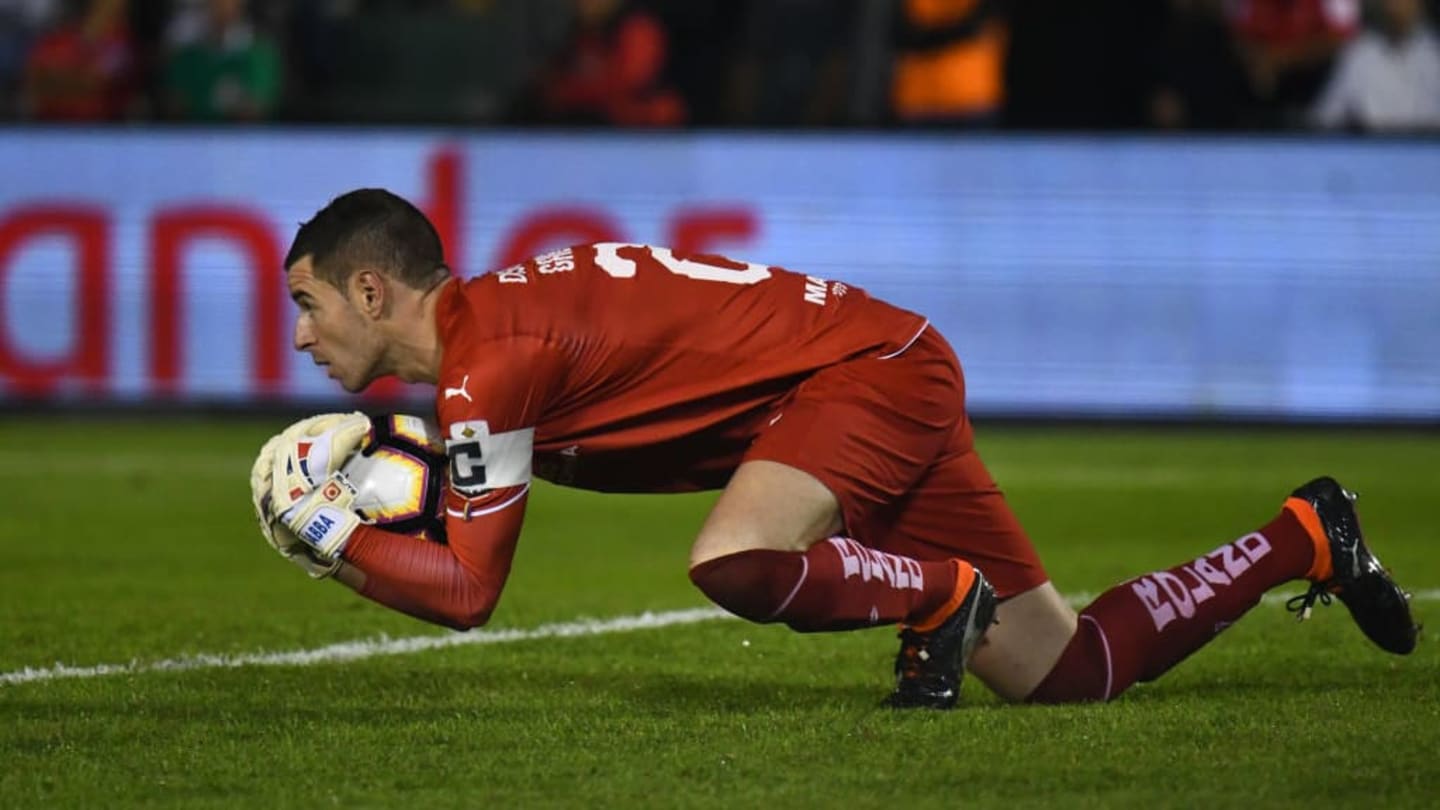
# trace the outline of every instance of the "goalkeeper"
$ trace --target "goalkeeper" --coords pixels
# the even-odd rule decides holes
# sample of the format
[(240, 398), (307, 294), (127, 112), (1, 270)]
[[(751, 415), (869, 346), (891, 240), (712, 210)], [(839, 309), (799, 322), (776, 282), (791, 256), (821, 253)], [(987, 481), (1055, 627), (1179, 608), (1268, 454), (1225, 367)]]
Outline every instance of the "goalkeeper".
[(1390, 653), (1410, 653), (1417, 636), (1406, 596), (1367, 549), (1348, 492), (1324, 477), (1298, 487), (1267, 522), (1206, 554), (1117, 585), (1077, 614), (1064, 602), (975, 450), (961, 369), (949, 345), (923, 316), (891, 306), (843, 283), (713, 256), (686, 256), (658, 247), (605, 243), (558, 250), (465, 282), (452, 276), (434, 228), (413, 205), (381, 189), (343, 194), (300, 227), (285, 261), (289, 290), (299, 307), (293, 341), (347, 391), (358, 392), (383, 375), (436, 386), (436, 409), (451, 465), (445, 515), (449, 546), (418, 542), (362, 524), (348, 507), (353, 494), (340, 474), (311, 487), (292, 458), (298, 441), (330, 441), (331, 473), (361, 440), (363, 417), (323, 417), (301, 423), (266, 446), (252, 480), (264, 532), (280, 552), (315, 576), (333, 576), (364, 596), (422, 619), (461, 629), (484, 624), (495, 608), (511, 566), (532, 476), (596, 491), (654, 492), (724, 489), (690, 548), (690, 578), (713, 602), (750, 621), (783, 623), (803, 633), (901, 625), (892, 706), (949, 708), (966, 667), (1005, 699), (1045, 702), (1106, 700), (1173, 667), (1254, 606), (1267, 590), (1296, 579), (1311, 583), (1296, 610), (1338, 594), (1368, 638)]

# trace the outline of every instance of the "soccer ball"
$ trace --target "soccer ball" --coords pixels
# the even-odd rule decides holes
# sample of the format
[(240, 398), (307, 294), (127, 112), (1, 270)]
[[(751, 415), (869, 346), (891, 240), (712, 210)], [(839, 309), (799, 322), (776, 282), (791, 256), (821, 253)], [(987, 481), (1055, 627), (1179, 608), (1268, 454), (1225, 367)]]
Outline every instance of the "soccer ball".
[[(341, 470), (358, 490), (353, 509), (366, 521), (386, 530), (442, 544), (446, 543), (444, 524), (444, 490), (448, 465), (444, 442), (437, 426), (421, 417), (403, 414), (371, 415), (371, 429), (361, 449), (342, 465)], [(326, 470), (326, 460), (312, 457), (301, 447), (302, 465), (308, 479), (312, 469)]]
[(359, 491), (353, 508), (365, 519), (386, 530), (411, 535), (442, 544), (446, 542), (443, 508), (448, 462), (439, 428), (421, 417), (402, 414), (382, 414), (371, 417), (371, 431), (361, 451), (344, 464), (342, 470)]

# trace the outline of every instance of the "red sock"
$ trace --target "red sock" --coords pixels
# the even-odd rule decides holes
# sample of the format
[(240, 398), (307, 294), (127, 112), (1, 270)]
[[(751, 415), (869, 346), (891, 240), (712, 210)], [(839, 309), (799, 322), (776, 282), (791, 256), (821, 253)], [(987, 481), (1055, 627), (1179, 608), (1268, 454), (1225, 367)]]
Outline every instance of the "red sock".
[(1137, 681), (1153, 680), (1203, 646), (1255, 605), (1266, 591), (1284, 582), (1307, 576), (1316, 557), (1316, 542), (1292, 508), (1288, 501), (1285, 510), (1263, 528), (1182, 566), (1141, 576), (1105, 592), (1080, 613), (1078, 630), (1051, 671), (1027, 699), (1033, 702), (1052, 703), (1112, 699)]
[(801, 632), (844, 630), (889, 623), (925, 624), (953, 600), (962, 568), (967, 575), (973, 568), (958, 560), (926, 562), (870, 549), (849, 538), (833, 537), (802, 552), (749, 550), (713, 559), (691, 568), (690, 579), (714, 602), (739, 616), (759, 623), (782, 622)]

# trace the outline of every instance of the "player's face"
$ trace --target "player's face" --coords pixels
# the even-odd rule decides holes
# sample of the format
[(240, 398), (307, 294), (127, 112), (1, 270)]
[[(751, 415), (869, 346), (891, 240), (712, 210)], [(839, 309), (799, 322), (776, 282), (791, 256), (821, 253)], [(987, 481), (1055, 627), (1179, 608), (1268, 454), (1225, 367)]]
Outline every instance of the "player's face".
[(379, 366), (383, 348), (372, 324), (353, 304), (349, 297), (328, 282), (315, 277), (310, 257), (306, 256), (291, 266), (287, 273), (289, 291), (299, 308), (293, 336), (295, 349), (309, 353), (316, 364), (326, 369), (327, 374), (349, 392), (361, 391), (380, 375)]

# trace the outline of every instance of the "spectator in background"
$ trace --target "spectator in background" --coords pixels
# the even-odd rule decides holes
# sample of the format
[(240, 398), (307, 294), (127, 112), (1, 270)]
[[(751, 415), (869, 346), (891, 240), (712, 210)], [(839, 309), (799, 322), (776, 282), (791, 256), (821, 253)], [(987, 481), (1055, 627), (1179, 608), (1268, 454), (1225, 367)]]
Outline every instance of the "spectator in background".
[(988, 125), (996, 123), (1004, 98), (1004, 70), (1007, 29), (1001, 14), (1003, 0), (898, 0), (894, 24), (895, 50), (892, 83), (892, 110), (898, 122), (912, 124)]
[(48, 0), (0, 0), (0, 119), (9, 119), (17, 117), (20, 111), (20, 82), (24, 64), (36, 32), (40, 29), (49, 10)]
[(779, 126), (827, 126), (845, 123), (849, 100), (850, 54), (855, 37), (857, 3), (853, 0), (760, 0), (751, 4), (746, 17), (742, 46), (737, 50), (729, 122), (742, 125)]
[(134, 91), (134, 55), (126, 23), (126, 0), (68, 0), (62, 6), (58, 24), (37, 38), (26, 57), (23, 72), (21, 95), (22, 115), (37, 120), (81, 122), (114, 121), (126, 116)]
[(1246, 112), (1255, 106), (1249, 91), (1248, 78), (1226, 23), (1223, 0), (1170, 0), (1167, 18), (1153, 45), (1150, 68), (1154, 83), (1149, 112), (1149, 125), (1162, 129), (1187, 129), (1210, 130), (1233, 129), (1244, 125)]
[(174, 5), (180, 0), (132, 0), (128, 17), (129, 32), (134, 46), (136, 95), (132, 102), (132, 109), (136, 117), (150, 119), (164, 111), (162, 89), (166, 54), (165, 39), (168, 26), (174, 14)]
[(1142, 128), (1148, 124), (1155, 85), (1153, 73), (1153, 46), (1164, 30), (1168, 8), (1165, 2), (1077, 2), (1073, 0), (1028, 0), (1010, 3), (1006, 16), (1010, 31), (1007, 51), (1005, 115), (1006, 126), (1026, 129), (1101, 130)]
[(166, 101), (172, 116), (189, 120), (208, 121), (249, 121), (265, 119), (273, 114), (279, 102), (282, 68), (280, 55), (274, 43), (260, 32), (248, 18), (246, 0), (208, 0), (199, 16), (180, 15), (172, 24), (171, 43), (172, 51), (165, 71)]
[(1299, 124), (1323, 85), (1339, 50), (1358, 30), (1360, 18), (1360, 0), (1233, 0), (1229, 4), (1231, 25), (1249, 78), (1250, 91), (1260, 104), (1254, 123), (1264, 126), (1293, 126)]
[(1376, 0), (1374, 25), (1348, 44), (1340, 55), (1335, 71), (1313, 111), (1314, 124), (1328, 128), (1349, 127), (1365, 130), (1407, 131), (1440, 129), (1440, 41), (1427, 21), (1422, 0)]
[[(785, 5), (787, 0), (655, 0), (649, 7), (659, 18), (666, 31), (669, 43), (666, 75), (686, 105), (686, 123), (693, 126), (712, 126), (733, 123), (735, 79), (746, 54), (744, 43), (746, 28), (752, 18), (772, 5)], [(830, 5), (826, 0), (807, 0), (813, 6)], [(837, 5), (850, 0), (832, 0)]]
[(574, 20), (571, 33), (541, 76), (531, 103), (537, 106), (525, 116), (546, 122), (583, 125), (604, 124), (633, 127), (681, 125), (686, 121), (686, 105), (678, 93), (670, 86), (666, 70), (669, 44), (668, 33), (656, 17), (626, 0), (573, 0)]

